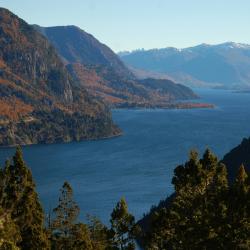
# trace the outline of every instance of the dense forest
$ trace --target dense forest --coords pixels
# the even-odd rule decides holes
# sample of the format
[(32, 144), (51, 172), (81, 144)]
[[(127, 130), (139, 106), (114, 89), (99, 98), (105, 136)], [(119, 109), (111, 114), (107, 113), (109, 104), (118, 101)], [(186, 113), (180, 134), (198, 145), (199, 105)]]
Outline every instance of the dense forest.
[(176, 167), (172, 181), (175, 188), (175, 193), (169, 200), (168, 205), (157, 209), (153, 208), (146, 224), (141, 221), (136, 222), (134, 216), (129, 213), (127, 204), (124, 198), (119, 201), (111, 213), (109, 226), (103, 225), (99, 219), (95, 217), (88, 216), (87, 222), (81, 222), (78, 218), (80, 211), (79, 207), (74, 200), (73, 190), (69, 183), (65, 182), (60, 191), (58, 204), (51, 213), (45, 215), (37, 194), (31, 172), (24, 162), (21, 148), (18, 147), (12, 161), (6, 161), (5, 165), (0, 172), (0, 249), (12, 250), (17, 249), (29, 250), (42, 249), (69, 250), (73, 249), (96, 250), (129, 250), (135, 249), (135, 240), (145, 249), (151, 250), (158, 249), (250, 249), (250, 179), (243, 165), (239, 167), (237, 176), (233, 182), (228, 181), (227, 167), (222, 163), (218, 159), (210, 150), (206, 150), (201, 159), (196, 151), (191, 151), (189, 160), (184, 164)]

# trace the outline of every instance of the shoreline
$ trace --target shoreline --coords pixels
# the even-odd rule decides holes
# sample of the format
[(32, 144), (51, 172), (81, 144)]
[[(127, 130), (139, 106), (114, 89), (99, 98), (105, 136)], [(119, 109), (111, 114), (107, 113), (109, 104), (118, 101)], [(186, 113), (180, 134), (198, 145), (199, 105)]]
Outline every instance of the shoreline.
[(73, 140), (61, 142), (43, 143), (36, 143), (18, 144), (8, 145), (4, 146), (0, 146), (0, 149), (7, 149), (14, 148), (19, 146), (23, 147), (43, 145), (51, 145), (60, 144), (77, 143), (82, 142), (95, 141), (106, 140), (110, 139), (114, 139), (114, 138), (122, 136), (124, 134), (122, 131), (116, 134), (102, 137), (98, 138), (91, 138), (80, 140)]
[(216, 105), (207, 103), (199, 103), (191, 102), (189, 103), (179, 103), (166, 105), (144, 106), (140, 106), (133, 105), (135, 106), (126, 105), (128, 106), (123, 106), (111, 107), (111, 110), (123, 110), (127, 109), (128, 110), (132, 110), (145, 109), (145, 110), (149, 109), (153, 110), (160, 109), (198, 109), (213, 109), (217, 106)]
[[(150, 106), (131, 106), (125, 107), (127, 106), (121, 107), (116, 107), (110, 109), (112, 110), (153, 110), (162, 109), (166, 110), (175, 109), (183, 110), (200, 109), (214, 109), (216, 105), (204, 103), (177, 103), (175, 104), (174, 104), (154, 106), (148, 107)], [(2, 145), (1, 144), (0, 149), (3, 149), (14, 148), (18, 146), (26, 147), (34, 145), (45, 145), (60, 144), (64, 144), (71, 143), (76, 142), (74, 143), (89, 141), (95, 141), (113, 139), (124, 135), (124, 132), (120, 130), (121, 131), (114, 134), (108, 135), (106, 136), (94, 138), (88, 138), (80, 140), (72, 140), (59, 142), (43, 143), (26, 143), (20, 144), (6, 145)]]

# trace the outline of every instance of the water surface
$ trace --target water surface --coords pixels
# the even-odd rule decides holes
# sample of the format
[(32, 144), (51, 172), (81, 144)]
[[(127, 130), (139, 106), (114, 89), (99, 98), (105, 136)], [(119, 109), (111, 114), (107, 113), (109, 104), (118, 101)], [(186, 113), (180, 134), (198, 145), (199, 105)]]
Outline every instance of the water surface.
[[(115, 204), (123, 195), (126, 199), (131, 212), (139, 219), (152, 205), (169, 195), (173, 190), (171, 183), (173, 169), (180, 163), (185, 162), (190, 149), (195, 148), (203, 152), (208, 145), (220, 158), (233, 147), (240, 143), (242, 138), (250, 136), (250, 95), (219, 90), (198, 90), (202, 100), (216, 105), (216, 109), (172, 110), (113, 110), (114, 121), (123, 129), (124, 133), (121, 137), (105, 140), (63, 144), (26, 146), (23, 150), (25, 158), (33, 173), (41, 200), (46, 210), (55, 206), (58, 199), (59, 190), (65, 180), (70, 182), (75, 192), (75, 197), (81, 208), (82, 219), (87, 213), (98, 216), (106, 223)], [(0, 149), (0, 156), (1, 163), (13, 153), (13, 149)]]

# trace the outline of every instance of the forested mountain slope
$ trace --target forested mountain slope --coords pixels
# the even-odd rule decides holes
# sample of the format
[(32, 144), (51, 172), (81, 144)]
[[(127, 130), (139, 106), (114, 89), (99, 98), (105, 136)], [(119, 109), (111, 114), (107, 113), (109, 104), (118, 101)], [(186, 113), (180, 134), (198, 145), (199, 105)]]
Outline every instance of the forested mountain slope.
[(45, 37), (35, 30), (33, 26), (29, 25), (24, 21), (6, 9), (1, 8), (0, 11), (0, 120), (0, 145), (6, 145), (59, 142), (104, 137), (114, 135), (119, 133), (119, 129), (113, 124), (110, 112), (104, 104), (90, 95), (82, 86), (73, 79), (54, 48)]

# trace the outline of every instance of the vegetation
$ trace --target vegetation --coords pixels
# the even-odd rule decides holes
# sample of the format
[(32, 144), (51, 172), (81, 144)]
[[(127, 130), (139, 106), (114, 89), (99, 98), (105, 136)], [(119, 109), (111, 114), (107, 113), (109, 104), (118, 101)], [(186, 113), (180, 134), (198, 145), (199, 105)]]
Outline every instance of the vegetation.
[(87, 224), (80, 222), (78, 218), (80, 210), (73, 196), (73, 190), (69, 183), (65, 182), (61, 188), (58, 206), (54, 208), (45, 227), (45, 216), (37, 195), (31, 172), (27, 167), (23, 159), (21, 149), (19, 146), (11, 162), (7, 161), (4, 168), (0, 172), (0, 249), (3, 250), (41, 250), (45, 249), (62, 250), (104, 250), (135, 249), (134, 242), (136, 225), (134, 217), (128, 212), (128, 208), (124, 198), (119, 202), (111, 215), (111, 223), (112, 225), (110, 229), (103, 225), (97, 218), (89, 216)]
[(136, 225), (135, 224), (135, 219), (132, 215), (128, 213), (128, 208), (126, 202), (124, 198), (122, 198), (117, 204), (112, 213), (110, 223), (111, 221), (111, 233), (112, 237), (111, 240), (113, 249), (119, 249), (128, 250), (135, 249), (134, 238), (137, 232), (136, 231), (138, 230)]
[(5, 227), (5, 224), (8, 228), (10, 225), (14, 233), (11, 242), (22, 249), (40, 249), (38, 248), (47, 249), (47, 243), (46, 234), (43, 226), (44, 216), (43, 211), (36, 192), (35, 187), (30, 170), (26, 166), (22, 157), (21, 149), (17, 147), (17, 151), (13, 157), (13, 164), (7, 161), (1, 175), (1, 208), (3, 211), (3, 220), (8, 221), (9, 224), (3, 223), (3, 230), (8, 232), (11, 230)]
[(112, 122), (111, 112), (103, 102), (88, 93), (77, 80), (73, 79), (54, 47), (50, 44), (48, 40), (30, 25), (6, 9), (0, 7), (0, 45), (1, 49), (0, 60), (0, 146), (21, 145), (28, 144), (45, 143), (66, 142), (74, 140), (95, 139), (117, 135), (122, 131)]
[(250, 138), (244, 138), (241, 143), (241, 144), (234, 148), (228, 153), (225, 155), (222, 161), (227, 167), (229, 174), (230, 172), (229, 179), (230, 183), (233, 182), (237, 174), (237, 168), (235, 168), (235, 166), (239, 166), (243, 164), (248, 172), (250, 171), (250, 153), (249, 155), (250, 149)]
[(0, 172), (0, 249), (25, 250), (33, 249), (74, 250), (130, 250), (135, 249), (135, 238), (146, 250), (157, 249), (161, 250), (176, 249), (250, 249), (250, 178), (245, 169), (244, 165), (240, 166), (236, 178), (231, 184), (228, 180), (227, 169), (210, 150), (206, 150), (200, 160), (197, 151), (191, 151), (189, 159), (185, 164), (178, 166), (175, 170), (172, 182), (175, 188), (175, 193), (166, 202), (162, 202), (158, 208), (153, 208), (150, 214), (146, 216), (148, 222), (143, 224), (143, 220), (135, 224), (135, 218), (129, 212), (124, 197), (119, 201), (111, 213), (110, 228), (102, 224), (98, 218), (89, 216), (87, 223), (80, 222), (78, 217), (80, 212), (79, 205), (74, 201), (73, 190), (69, 183), (65, 182), (61, 188), (58, 205), (49, 216), (46, 225), (44, 213), (38, 198), (31, 172), (27, 167), (23, 159), (21, 148), (18, 147), (12, 161), (7, 161), (4, 167)]
[(167, 206), (156, 209), (149, 216), (149, 223), (141, 241), (146, 249), (246, 249), (250, 249), (250, 181), (243, 165), (239, 168), (238, 174), (231, 186), (228, 181), (227, 170), (226, 166), (219, 162), (217, 158), (211, 151), (207, 150), (201, 159), (198, 158), (198, 152), (191, 151), (189, 161), (182, 165), (178, 166), (175, 170), (172, 182), (175, 187), (175, 195)]

